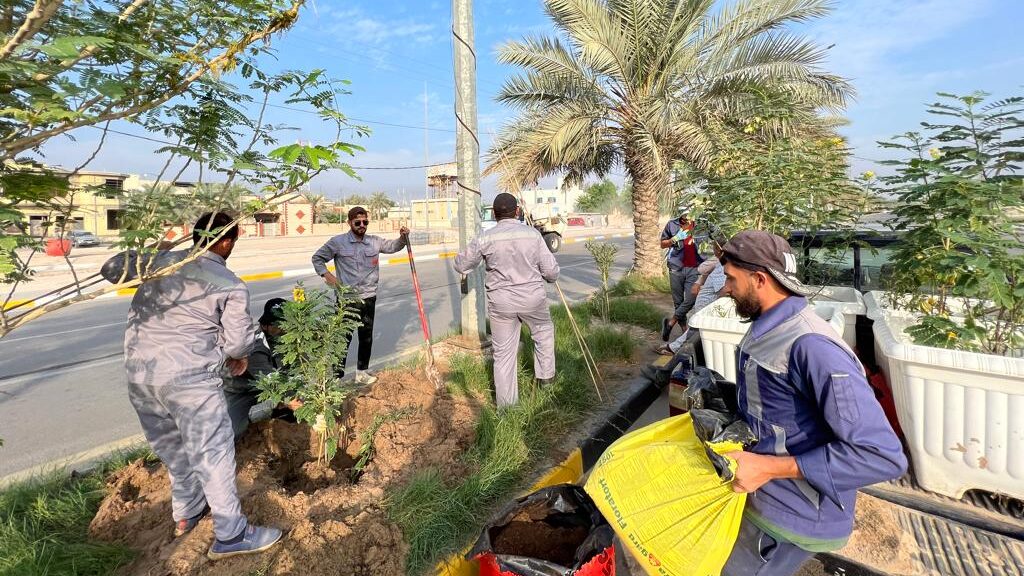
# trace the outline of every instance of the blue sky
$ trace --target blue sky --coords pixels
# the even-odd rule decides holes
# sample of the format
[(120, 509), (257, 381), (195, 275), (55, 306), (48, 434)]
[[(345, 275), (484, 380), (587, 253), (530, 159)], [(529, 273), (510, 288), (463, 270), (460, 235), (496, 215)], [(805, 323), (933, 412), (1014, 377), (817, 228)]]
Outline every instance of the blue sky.
[[(853, 171), (876, 169), (871, 160), (883, 157), (874, 142), (917, 127), (924, 118), (923, 105), (934, 100), (935, 91), (962, 92), (983, 89), (998, 97), (1024, 93), (1024, 53), (1018, 39), (1020, 22), (1024, 21), (1024, 0), (836, 0), (836, 10), (827, 18), (802, 26), (804, 32), (830, 48), (827, 69), (851, 79), (859, 94), (846, 113), (851, 124), (842, 130), (854, 148)], [(429, 164), (454, 159), (453, 75), (450, 30), (450, 2), (412, 1), (360, 2), (309, 0), (297, 26), (275, 41), (278, 60), (269, 68), (324, 68), (332, 77), (350, 80), (352, 94), (342, 99), (343, 112), (372, 129), (372, 135), (357, 142), (368, 150), (350, 161), (356, 167), (399, 167), (424, 165), (424, 93), (429, 106)], [(539, 0), (476, 0), (475, 9), (480, 135), (485, 151), (491, 136), (511, 114), (493, 99), (502, 82), (513, 70), (495, 63), (496, 48), (506, 40), (552, 31)], [(317, 178), (311, 188), (331, 196), (382, 190), (397, 200), (424, 195), (424, 171), (420, 170), (360, 170), (361, 182), (334, 173)], [(90, 169), (154, 174), (163, 162), (145, 141), (112, 136)], [(95, 131), (79, 130), (74, 143), (58, 142), (46, 147), (48, 162), (70, 166), (90, 152)], [(285, 122), (300, 129), (293, 138), (314, 139), (322, 133), (314, 116), (274, 108), (273, 122)], [(494, 195), (493, 181), (484, 181), (484, 197)]]

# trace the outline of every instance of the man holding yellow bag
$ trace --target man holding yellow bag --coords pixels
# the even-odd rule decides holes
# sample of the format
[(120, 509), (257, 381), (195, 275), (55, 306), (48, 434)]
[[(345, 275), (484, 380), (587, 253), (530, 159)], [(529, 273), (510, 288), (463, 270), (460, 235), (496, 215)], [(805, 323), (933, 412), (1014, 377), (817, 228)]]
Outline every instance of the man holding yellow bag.
[(734, 491), (749, 493), (738, 540), (721, 574), (728, 576), (788, 576), (813, 554), (843, 547), (852, 531), (857, 488), (901, 476), (908, 466), (902, 447), (868, 385), (862, 367), (853, 352), (809, 306), (805, 296), (812, 292), (798, 281), (795, 256), (785, 239), (764, 231), (748, 230), (735, 235), (726, 245), (721, 259), (726, 275), (725, 293), (735, 300), (738, 314), (753, 321), (739, 348), (737, 376), (739, 411), (760, 440), (747, 451), (727, 453), (738, 465), (733, 482)]

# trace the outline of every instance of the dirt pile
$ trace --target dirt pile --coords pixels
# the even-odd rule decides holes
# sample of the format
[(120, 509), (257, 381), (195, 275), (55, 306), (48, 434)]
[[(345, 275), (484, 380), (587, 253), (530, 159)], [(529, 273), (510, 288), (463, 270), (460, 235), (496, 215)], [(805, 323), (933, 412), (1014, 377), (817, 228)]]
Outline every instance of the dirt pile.
[[(176, 540), (172, 536), (169, 481), (164, 467), (137, 462), (116, 473), (109, 482), (110, 495), (104, 500), (89, 529), (92, 536), (101, 540), (119, 542), (139, 551), (139, 557), (121, 573), (150, 575), (175, 574), (247, 575), (256, 572), (268, 574), (315, 574), (378, 575), (402, 574), (406, 551), (400, 530), (388, 521), (381, 504), (386, 489), (418, 469), (434, 465), (449, 474), (459, 474), (458, 456), (472, 443), (480, 402), (436, 391), (422, 373), (384, 372), (375, 386), (352, 399), (346, 409), (346, 440), (329, 470), (313, 463), (316, 440), (307, 426), (274, 421), (254, 425), (237, 446), (238, 484), (243, 510), (253, 523), (285, 529), (284, 542), (266, 554), (210, 562), (205, 555), (213, 539), (211, 519), (204, 519), (193, 532)], [(359, 450), (359, 435), (372, 424), (375, 416), (401, 410), (402, 418), (381, 425), (375, 436), (375, 455), (356, 484), (350, 481), (350, 471)]]
[(922, 571), (919, 564), (915, 559), (918, 549), (913, 535), (900, 524), (895, 505), (863, 494), (858, 494), (857, 498), (854, 530), (846, 546), (840, 550), (838, 554), (892, 575), (903, 575), (920, 574)]

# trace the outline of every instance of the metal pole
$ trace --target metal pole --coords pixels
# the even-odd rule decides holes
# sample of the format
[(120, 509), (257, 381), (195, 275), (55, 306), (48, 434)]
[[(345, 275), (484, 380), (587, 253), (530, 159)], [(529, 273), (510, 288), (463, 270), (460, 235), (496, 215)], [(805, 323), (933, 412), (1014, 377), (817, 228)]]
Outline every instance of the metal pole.
[[(476, 60), (474, 42), (472, 0), (452, 0), (452, 29), (454, 49), (456, 99), (455, 97), (457, 180), (458, 191), (459, 241), (460, 250), (464, 250), (480, 231), (480, 188), (479, 143), (477, 127)], [(461, 334), (474, 342), (481, 342), (486, 339), (486, 333), (482, 270), (478, 268), (467, 277), (467, 288), (461, 298)]]

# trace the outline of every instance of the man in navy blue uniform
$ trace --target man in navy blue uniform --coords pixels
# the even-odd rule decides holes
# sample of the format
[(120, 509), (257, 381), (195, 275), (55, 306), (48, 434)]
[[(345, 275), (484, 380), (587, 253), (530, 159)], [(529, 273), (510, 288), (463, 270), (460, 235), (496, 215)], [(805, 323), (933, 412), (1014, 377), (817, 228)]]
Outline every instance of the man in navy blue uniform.
[(814, 553), (843, 548), (853, 528), (856, 493), (859, 488), (903, 475), (908, 465), (902, 447), (868, 385), (860, 362), (838, 334), (809, 307), (805, 296), (810, 292), (797, 278), (797, 260), (785, 239), (764, 231), (748, 230), (735, 235), (726, 245), (721, 259), (726, 275), (725, 293), (735, 300), (738, 314), (753, 321), (738, 350), (737, 379), (740, 412), (757, 436), (759, 442), (747, 451), (728, 454), (739, 463), (733, 485), (736, 491), (749, 493), (738, 540), (722, 574), (726, 576), (789, 576)]

